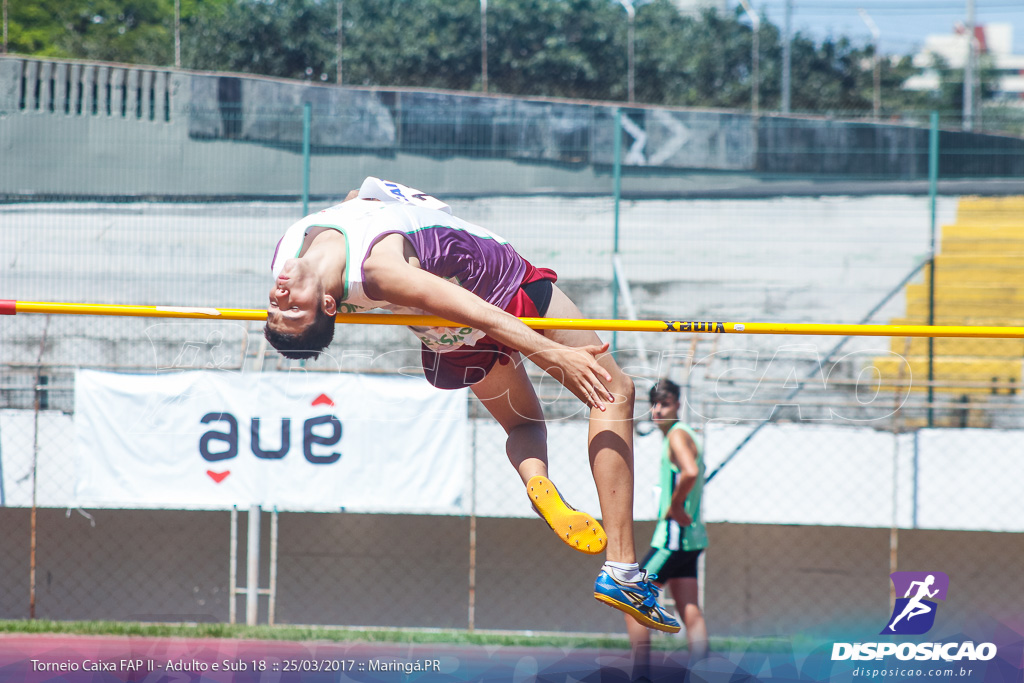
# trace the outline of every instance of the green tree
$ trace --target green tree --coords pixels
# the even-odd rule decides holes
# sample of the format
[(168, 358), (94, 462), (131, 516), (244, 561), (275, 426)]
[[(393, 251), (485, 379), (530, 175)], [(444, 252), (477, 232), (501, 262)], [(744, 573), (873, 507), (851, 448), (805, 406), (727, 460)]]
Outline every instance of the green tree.
[(183, 64), (190, 68), (239, 72), (302, 79), (329, 73), (333, 62), (335, 27), (336, 23), (334, 4), (309, 0), (239, 0), (225, 3), (200, 4), (183, 29)]
[(346, 83), (362, 85), (422, 87), (471, 90), (477, 82), (480, 71), (480, 13), (478, 0), (345, 0), (344, 9), (344, 79)]
[[(866, 98), (860, 87), (861, 83), (863, 54), (845, 38), (836, 39), (828, 38), (819, 45), (799, 33), (791, 43), (792, 67), (792, 107), (794, 112), (823, 113), (845, 113), (871, 111), (873, 104), (869, 89)], [(871, 72), (867, 71), (867, 78), (871, 79)]]
[[(642, 7), (638, 13), (638, 100), (684, 106), (732, 108), (750, 108), (752, 96), (752, 29), (741, 22), (738, 15), (707, 11), (698, 18), (686, 17), (679, 14), (670, 0), (657, 0)], [(777, 51), (777, 31), (765, 21), (759, 34), (760, 95), (763, 109), (772, 96), (774, 72), (772, 54)]]
[(893, 58), (882, 57), (880, 61), (881, 107), (883, 116), (887, 117), (898, 116), (900, 112), (907, 110), (918, 110), (926, 108), (930, 99), (927, 93), (923, 93), (906, 89), (904, 85), (909, 78), (917, 74), (920, 70), (913, 65), (912, 58), (908, 56)]
[(127, 2), (112, 0), (41, 0), (37, 2), (11, 2), (9, 51), (34, 55), (160, 65), (173, 63), (173, 0), (131, 0)]
[(496, 91), (520, 95), (537, 95), (595, 99), (624, 99), (626, 91), (627, 64), (626, 49), (626, 15), (621, 6), (611, 0), (500, 0), (489, 4), (489, 26), (490, 78)]
[(8, 48), (10, 52), (31, 55), (62, 57), (69, 57), (58, 45), (64, 30), (48, 0), (33, 3), (11, 2), (9, 9), (9, 43)]
[[(931, 104), (934, 109), (941, 112), (943, 120), (958, 125), (963, 123), (965, 68), (951, 68), (946, 61), (937, 57), (934, 65), (939, 77), (939, 87), (937, 92), (931, 93)], [(998, 76), (991, 57), (983, 56), (979, 59), (976, 78), (975, 102), (980, 112), (980, 103), (992, 97), (995, 92)]]
[[(333, 81), (338, 65), (338, 8), (343, 6), (344, 72), (345, 84), (473, 90), (481, 88), (480, 0), (181, 0), (184, 67)], [(618, 0), (488, 0), (489, 90), (502, 93), (622, 101), (627, 97), (628, 16)], [(653, 0), (637, 4), (635, 23), (635, 81), (638, 102), (681, 106), (750, 109), (752, 96), (752, 29), (741, 12), (706, 12), (697, 17), (680, 14), (673, 0)], [(174, 0), (17, 0), (11, 4), (11, 50), (19, 53), (157, 65), (172, 64)], [(796, 113), (870, 114), (873, 102), (872, 48), (841, 38), (818, 42), (798, 33), (792, 40), (792, 108)], [(943, 86), (937, 93), (913, 93), (901, 87), (914, 70), (909, 58), (881, 61), (882, 103), (885, 111), (907, 108), (958, 110), (962, 101), (962, 73), (939, 65)], [(759, 34), (759, 90), (761, 111), (779, 110), (781, 98), (782, 45), (779, 29), (763, 17)], [(983, 94), (990, 93), (989, 81), (983, 70)]]

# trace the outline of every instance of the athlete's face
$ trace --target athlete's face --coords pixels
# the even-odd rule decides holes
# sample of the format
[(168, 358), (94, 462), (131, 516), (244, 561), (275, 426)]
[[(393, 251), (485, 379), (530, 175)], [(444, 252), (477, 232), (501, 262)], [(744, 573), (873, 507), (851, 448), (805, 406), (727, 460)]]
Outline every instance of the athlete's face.
[(300, 332), (313, 322), (323, 297), (319, 278), (301, 259), (293, 258), (286, 261), (269, 293), (268, 314), (268, 324), (277, 331), (293, 334)]
[(656, 424), (672, 423), (677, 422), (680, 405), (679, 401), (670, 395), (660, 397), (653, 402), (651, 407), (652, 419)]

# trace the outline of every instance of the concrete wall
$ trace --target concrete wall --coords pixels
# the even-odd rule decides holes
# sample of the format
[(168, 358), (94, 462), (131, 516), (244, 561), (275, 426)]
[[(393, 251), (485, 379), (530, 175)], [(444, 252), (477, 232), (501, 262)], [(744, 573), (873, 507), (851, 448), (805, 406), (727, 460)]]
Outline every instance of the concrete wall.
[[(469, 518), (392, 515), (281, 514), (276, 623), (457, 628), (466, 628), (469, 620)], [(90, 511), (93, 521), (74, 511), (43, 509), (38, 518), (37, 618), (223, 622), (228, 619), (229, 512), (141, 511)], [(713, 524), (709, 529), (711, 547), (706, 556), (705, 606), (711, 635), (785, 635), (855, 628), (881, 630), (889, 613), (889, 530), (864, 528)], [(623, 625), (620, 615), (592, 599), (592, 584), (602, 560), (566, 550), (539, 519), (477, 519), (475, 626), (484, 629), (620, 633)], [(950, 597), (942, 607), (943, 624), (962, 624), (979, 614), (1007, 619), (1024, 611), (1024, 601), (1014, 570), (1022, 559), (1018, 534), (900, 530), (899, 569), (946, 572), (951, 578)], [(0, 558), (0, 619), (27, 618), (29, 595), (29, 510), (0, 508), (0, 542), (6, 550)], [(269, 513), (262, 518), (262, 586), (268, 583)], [(239, 585), (245, 582), (245, 514), (240, 514)], [(640, 522), (635, 533), (642, 549), (653, 525)], [(267, 598), (261, 598), (261, 624), (266, 621)], [(244, 622), (244, 598), (239, 598), (238, 613)]]
[[(312, 106), (310, 192), (315, 196), (338, 196), (340, 178), (373, 174), (404, 178), (430, 177), (432, 191), (448, 195), (529, 194), (609, 194), (613, 161), (615, 105), (420, 91), (340, 88), (263, 78), (119, 65), (42, 60), (0, 56), (0, 147), (6, 162), (0, 169), (0, 198), (167, 197), (296, 197), (303, 191), (303, 106)], [(624, 188), (625, 196), (693, 196), (926, 192), (928, 132), (921, 128), (873, 123), (747, 115), (739, 112), (622, 107)], [(947, 180), (968, 178), (985, 192), (1019, 192), (1024, 162), (1024, 139), (944, 131), (941, 146), (941, 175)]]

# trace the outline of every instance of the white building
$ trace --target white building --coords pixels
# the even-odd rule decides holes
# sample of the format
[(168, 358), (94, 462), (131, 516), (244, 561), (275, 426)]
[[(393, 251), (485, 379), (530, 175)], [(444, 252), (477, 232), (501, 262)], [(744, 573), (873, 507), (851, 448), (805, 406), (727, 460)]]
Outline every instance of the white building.
[[(998, 99), (1019, 101), (1024, 104), (1024, 55), (1013, 54), (1013, 26), (1008, 23), (991, 23), (976, 26), (974, 31), (977, 54), (989, 57), (999, 76), (996, 90)], [(921, 74), (910, 78), (905, 85), (910, 90), (936, 90), (939, 86), (939, 75), (933, 67), (938, 56), (951, 68), (962, 69), (966, 64), (968, 52), (968, 31), (960, 24), (953, 33), (941, 35), (935, 34), (927, 36), (922, 50), (913, 57), (914, 65), (924, 70)]]

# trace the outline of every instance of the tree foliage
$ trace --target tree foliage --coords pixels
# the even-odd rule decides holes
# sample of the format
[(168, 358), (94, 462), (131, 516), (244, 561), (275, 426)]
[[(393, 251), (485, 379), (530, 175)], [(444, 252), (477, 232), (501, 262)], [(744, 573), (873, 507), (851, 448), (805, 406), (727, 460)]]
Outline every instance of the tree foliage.
[(335, 30), (334, 5), (304, 0), (258, 0), (254, 1), (203, 4), (197, 7), (194, 15), (188, 18), (187, 30), (183, 30), (183, 65), (205, 70), (221, 70), (295, 78), (317, 77), (328, 72), (332, 59)]
[(622, 98), (625, 94), (626, 55), (622, 47), (625, 43), (625, 11), (608, 0), (501, 0), (489, 6), (489, 71), (496, 90), (511, 93), (598, 99)]
[(670, 0), (658, 0), (638, 10), (637, 95), (641, 101), (659, 101), (673, 105), (723, 107), (739, 107), (749, 105), (751, 88), (751, 32), (732, 16), (707, 11), (699, 19), (680, 15)]
[[(345, 84), (473, 90), (481, 89), (481, 0), (180, 0), (183, 67), (335, 82), (340, 60)], [(486, 13), (489, 91), (511, 94), (623, 101), (627, 97), (628, 23), (625, 10), (617, 0), (488, 0)], [(638, 103), (741, 109), (751, 107), (753, 85), (753, 30), (740, 11), (693, 16), (680, 14), (672, 0), (653, 0), (637, 6), (634, 25), (635, 80)], [(26, 54), (160, 65), (174, 63), (174, 0), (11, 0), (11, 51)], [(820, 113), (869, 113), (873, 108), (873, 48), (842, 37), (817, 42), (799, 33), (791, 39), (792, 111)], [(956, 110), (962, 100), (962, 72), (940, 67), (943, 86), (937, 93), (911, 93), (900, 86), (915, 71), (908, 58), (880, 61), (882, 96), (884, 109), (936, 107)], [(778, 110), (781, 102), (782, 40), (780, 29), (764, 18), (759, 28), (759, 91), (761, 111)], [(991, 72), (982, 71), (982, 93), (990, 92)]]
[(149, 64), (167, 64), (173, 60), (173, 0), (131, 0), (124, 2), (112, 0), (36, 0), (29, 2), (12, 0), (10, 4), (9, 33), (9, 51), (25, 54)]
[[(435, 0), (412, 2), (405, 0), (343, 0), (343, 52), (344, 82), (357, 85), (381, 85), (442, 88), (464, 90), (472, 89), (480, 72), (480, 25), (478, 0)], [(329, 60), (336, 65), (337, 56), (332, 49)], [(330, 25), (335, 30), (336, 21)]]

